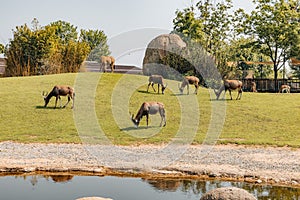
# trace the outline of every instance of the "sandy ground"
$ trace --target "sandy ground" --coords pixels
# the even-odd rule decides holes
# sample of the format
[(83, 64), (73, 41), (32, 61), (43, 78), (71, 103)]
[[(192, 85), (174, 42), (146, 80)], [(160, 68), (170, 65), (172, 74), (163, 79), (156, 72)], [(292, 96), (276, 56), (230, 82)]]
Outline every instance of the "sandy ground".
[(286, 147), (276, 148), (272, 147), (223, 145), (211, 146), (194, 145), (188, 146), (159, 146), (147, 145), (119, 147), (121, 146), (99, 145), (61, 144), (23, 144), (11, 142), (2, 142), (0, 145), (0, 175), (5, 175), (15, 173), (58, 172), (88, 173), (98, 175), (121, 175), (162, 177), (160, 176), (173, 177), (204, 178), (211, 178), (252, 182), (259, 184), (265, 184), (292, 185), (295, 187), (300, 187), (300, 149), (293, 149)]

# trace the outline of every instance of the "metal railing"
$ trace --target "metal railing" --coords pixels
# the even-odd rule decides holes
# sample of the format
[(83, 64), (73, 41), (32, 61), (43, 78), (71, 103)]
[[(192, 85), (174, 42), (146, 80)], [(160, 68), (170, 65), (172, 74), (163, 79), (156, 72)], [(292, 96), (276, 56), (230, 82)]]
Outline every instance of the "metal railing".
[(291, 92), (300, 92), (300, 79), (276, 79), (278, 80), (272, 79), (242, 79), (243, 85), (243, 90), (246, 91), (251, 91), (252, 82), (255, 82), (256, 84), (256, 90), (259, 92), (277, 92), (281, 85), (286, 84), (284, 85), (289, 85), (291, 88)]

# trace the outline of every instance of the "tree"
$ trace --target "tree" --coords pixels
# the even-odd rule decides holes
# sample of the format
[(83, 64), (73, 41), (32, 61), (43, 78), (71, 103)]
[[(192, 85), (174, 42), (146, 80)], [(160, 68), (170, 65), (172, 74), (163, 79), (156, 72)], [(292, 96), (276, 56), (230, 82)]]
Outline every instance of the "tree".
[(4, 53), (4, 45), (2, 44), (0, 44), (0, 54)]
[(277, 90), (277, 85), (276, 81), (278, 77), (278, 73), (286, 61), (290, 58), (294, 56), (293, 53), (292, 46), (299, 43), (300, 24), (299, 19), (300, 18), (298, 0), (280, 0), (276, 1), (266, 0), (255, 0), (253, 1), (256, 5), (256, 9), (250, 14), (252, 15), (243, 14), (245, 20), (241, 22), (245, 34), (249, 36), (253, 36), (256, 42), (255, 47), (264, 55), (268, 56), (273, 63), (273, 67), (275, 83), (275, 87)]
[(191, 8), (186, 8), (182, 11), (177, 10), (175, 14), (176, 14), (176, 18), (173, 20), (174, 28), (174, 32), (179, 33), (180, 33), (184, 40), (189, 40), (191, 39), (195, 41), (200, 42), (204, 41), (205, 36), (203, 31), (203, 25), (200, 19), (197, 19), (195, 15), (194, 7), (189, 7)]
[(55, 34), (60, 38), (62, 43), (65, 44), (66, 44), (71, 41), (77, 41), (78, 37), (77, 27), (76, 27), (68, 22), (63, 21), (59, 20), (58, 21), (50, 23), (49, 27), (54, 27), (55, 29)]
[(36, 75), (40, 73), (40, 69), (42, 64), (41, 62), (45, 55), (47, 55), (51, 48), (51, 44), (49, 41), (50, 35), (42, 29), (38, 29), (34, 31), (32, 30), (26, 25), (16, 27), (16, 29), (14, 32), (14, 38), (15, 39), (11, 40), (5, 53), (7, 57), (7, 64), (6, 73), (10, 76), (19, 76)]
[(232, 0), (227, 0), (223, 1), (214, 5), (211, 0), (200, 0), (196, 5), (196, 10), (193, 6), (182, 11), (176, 11), (176, 17), (173, 21), (174, 27), (174, 31), (181, 33), (184, 37), (189, 39), (202, 45), (204, 49), (211, 55), (212, 55), (221, 74), (224, 76), (231, 70), (227, 65), (228, 59), (228, 43), (231, 34), (229, 34), (231, 30), (230, 26), (232, 17), (229, 13), (229, 11), (232, 7)]
[(253, 38), (249, 37), (239, 37), (241, 38), (237, 38), (230, 41), (229, 49), (230, 49), (229, 57), (228, 59), (236, 62), (232, 62), (237, 65), (237, 69), (241, 71), (245, 75), (246, 70), (251, 70), (254, 72), (254, 76), (257, 77), (266, 78), (271, 74), (272, 70), (271, 68), (270, 70), (270, 65), (262, 64), (256, 64), (258, 61), (263, 62), (268, 60), (267, 56), (261, 54), (257, 48), (255, 48), (255, 41)]
[(104, 33), (103, 31), (97, 30), (81, 30), (80, 37), (80, 41), (82, 42), (86, 42), (89, 46), (91, 50), (91, 51), (87, 59), (87, 60), (94, 61), (100, 61), (100, 57), (103, 55), (109, 55), (110, 53), (109, 48), (107, 44), (107, 37)]
[[(61, 21), (54, 22), (44, 27), (39, 26), (38, 20), (34, 19), (32, 22), (32, 28), (29, 28), (26, 24), (21, 26), (17, 26), (13, 33), (13, 38), (9, 43), (5, 50), (5, 54), (7, 58), (6, 76), (22, 76), (46, 74), (73, 72), (77, 72), (79, 69), (82, 63), (87, 57), (91, 50), (91, 45), (90, 40), (79, 39), (76, 27), (67, 22)], [(99, 40), (104, 41), (104, 47), (106, 44), (106, 37), (102, 31), (95, 31), (95, 37), (97, 40), (98, 34), (102, 36)], [(91, 41), (95, 43), (95, 40)]]

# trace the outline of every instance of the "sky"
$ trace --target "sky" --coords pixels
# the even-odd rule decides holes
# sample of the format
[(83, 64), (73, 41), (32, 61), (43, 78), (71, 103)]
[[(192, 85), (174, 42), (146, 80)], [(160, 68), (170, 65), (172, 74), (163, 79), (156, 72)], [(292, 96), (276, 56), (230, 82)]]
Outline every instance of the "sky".
[[(175, 17), (175, 12), (177, 9), (181, 10), (196, 3), (198, 1), (190, 0), (84, 0), (53, 0), (49, 1), (33, 0), (22, 1), (16, 0), (0, 0), (0, 43), (6, 45), (12, 37), (12, 30), (15, 30), (15, 27), (26, 24), (31, 26), (31, 22), (34, 18), (38, 19), (40, 25), (44, 26), (56, 21), (60, 20), (68, 22), (77, 27), (78, 33), (81, 29), (102, 30), (107, 35), (111, 53), (116, 57), (116, 64), (131, 64), (141, 66), (141, 64), (145, 49), (150, 41), (157, 36), (164, 33), (168, 33), (172, 30), (173, 26), (172, 22)], [(253, 10), (252, 0), (233, 0), (234, 8), (242, 8), (247, 11)]]

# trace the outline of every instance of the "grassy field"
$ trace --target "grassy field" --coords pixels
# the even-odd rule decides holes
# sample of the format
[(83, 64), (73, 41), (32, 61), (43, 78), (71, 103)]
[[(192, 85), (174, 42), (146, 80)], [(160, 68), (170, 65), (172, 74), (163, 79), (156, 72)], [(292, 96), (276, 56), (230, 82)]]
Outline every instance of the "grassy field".
[[(44, 76), (5, 78), (0, 78), (0, 141), (5, 141), (55, 143), (81, 143), (88, 134), (90, 138), (97, 137), (98, 128), (92, 125), (99, 126), (107, 139), (114, 144), (126, 145), (147, 144), (151, 143), (160, 144), (179, 139), (196, 144), (201, 144), (206, 138), (210, 138), (212, 133), (219, 128), (220, 134), (215, 134), (218, 143), (225, 144), (229, 143), (253, 145), (267, 145), (300, 147), (300, 127), (299, 123), (300, 113), (300, 94), (243, 93), (242, 101), (230, 100), (227, 94), (224, 100), (215, 101), (215, 96), (210, 93), (208, 89), (200, 88), (197, 96), (192, 95), (194, 88), (190, 88), (190, 95), (178, 95), (177, 82), (168, 80), (168, 89), (164, 95), (158, 95), (150, 88), (149, 93), (145, 92), (147, 88), (147, 77), (134, 75), (83, 73), (81, 74), (64, 74)], [(147, 129), (144, 117), (139, 128), (135, 129), (130, 121), (129, 112), (136, 114), (143, 101), (160, 101), (164, 103), (167, 115), (167, 127), (159, 128), (160, 119), (158, 115), (150, 117), (150, 123)], [(76, 95), (74, 112), (69, 105), (64, 109), (53, 109), (55, 98), (51, 99), (47, 108), (43, 108), (44, 102), (41, 95), (42, 91), (50, 91), (55, 84), (64, 84), (75, 85)], [(66, 103), (66, 97), (62, 97), (62, 102)], [(96, 122), (90, 120), (94, 115)], [(237, 93), (235, 91), (232, 96), (236, 97)]]

